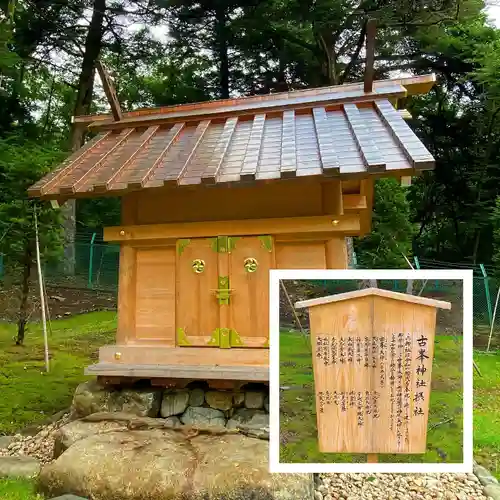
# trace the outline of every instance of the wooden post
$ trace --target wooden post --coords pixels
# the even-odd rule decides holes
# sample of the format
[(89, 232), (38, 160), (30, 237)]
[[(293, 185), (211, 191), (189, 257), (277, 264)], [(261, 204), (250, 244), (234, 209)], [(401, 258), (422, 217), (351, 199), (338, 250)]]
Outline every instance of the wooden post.
[(47, 330), (45, 308), (45, 299), (40, 257), (39, 237), (38, 232), (38, 224), (36, 212), (36, 206), (34, 210), (35, 234), (36, 251), (38, 275), (40, 294), (41, 308), (42, 322), (44, 342), (44, 353), (46, 372), (49, 372), (49, 356), (48, 345)]
[(364, 92), (368, 93), (372, 92), (373, 88), (374, 66), (375, 39), (376, 33), (376, 19), (368, 19), (366, 23), (366, 58), (364, 80)]
[(111, 108), (114, 120), (119, 122), (122, 118), (122, 113), (121, 108), (119, 103), (114, 85), (105, 66), (98, 60), (96, 63), (96, 65), (103, 87), (106, 96)]

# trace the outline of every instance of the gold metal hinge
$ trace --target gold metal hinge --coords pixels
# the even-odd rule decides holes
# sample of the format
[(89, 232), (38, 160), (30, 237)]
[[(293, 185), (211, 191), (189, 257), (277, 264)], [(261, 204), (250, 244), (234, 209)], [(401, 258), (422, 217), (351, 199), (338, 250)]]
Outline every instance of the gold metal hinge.
[(206, 345), (213, 346), (218, 346), (221, 348), (225, 348), (238, 347), (245, 346), (239, 335), (235, 330), (227, 328), (218, 328), (213, 331), (211, 338)]
[(229, 305), (231, 290), (229, 286), (229, 276), (218, 276), (218, 289), (214, 290), (217, 298), (219, 302), (219, 305)]
[(240, 347), (244, 346), (244, 344), (236, 330), (232, 329), (230, 331), (230, 343), (231, 347)]
[(212, 250), (221, 253), (231, 253), (233, 249), (234, 249), (236, 245), (236, 241), (241, 238), (237, 237), (219, 236), (220, 237), (210, 239), (211, 245)]
[(268, 252), (272, 252), (273, 245), (273, 241), (271, 236), (265, 235), (267, 236), (260, 236), (258, 237), (261, 242), (262, 247), (268, 251)]
[(191, 240), (189, 239), (180, 239), (176, 241), (177, 250), (177, 254), (180, 255), (182, 254), (184, 250), (189, 244)]
[(178, 329), (177, 327), (177, 345), (182, 346), (187, 346), (191, 345), (185, 333), (184, 329), (179, 327)]

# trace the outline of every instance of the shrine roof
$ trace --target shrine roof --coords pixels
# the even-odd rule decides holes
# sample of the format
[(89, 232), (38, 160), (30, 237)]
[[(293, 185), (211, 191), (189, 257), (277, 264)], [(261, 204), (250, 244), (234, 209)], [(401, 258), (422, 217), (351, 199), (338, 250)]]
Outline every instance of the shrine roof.
[(354, 299), (370, 296), (377, 296), (402, 301), (419, 305), (429, 306), (442, 309), (451, 309), (451, 303), (449, 302), (432, 299), (414, 295), (407, 294), (376, 288), (366, 288), (364, 289), (311, 299), (297, 302), (294, 307), (297, 309), (313, 307)]
[(57, 168), (32, 186), (28, 191), (30, 196), (48, 199), (91, 197), (125, 193), (129, 191), (167, 186), (234, 184), (300, 177), (321, 176), (347, 178), (374, 175), (414, 175), (420, 171), (434, 168), (434, 159), (390, 101), (414, 93), (427, 92), (434, 80), (432, 76), (374, 82), (372, 92), (365, 93), (362, 84), (355, 84), (160, 108), (124, 113), (122, 120), (114, 121), (107, 115), (74, 118), (77, 123), (88, 124), (97, 135), (69, 157)]

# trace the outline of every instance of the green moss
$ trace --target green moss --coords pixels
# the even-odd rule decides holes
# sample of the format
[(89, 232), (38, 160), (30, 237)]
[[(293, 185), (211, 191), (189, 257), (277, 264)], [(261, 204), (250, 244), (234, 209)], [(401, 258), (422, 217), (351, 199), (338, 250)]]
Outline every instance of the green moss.
[(116, 314), (112, 312), (97, 312), (72, 317), (68, 319), (52, 321), (49, 337), (50, 369), (49, 373), (45, 372), (42, 325), (34, 323), (29, 325), (24, 346), (15, 346), (13, 339), (15, 332), (15, 325), (0, 325), (0, 381), (2, 397), (0, 399), (0, 434), (10, 434), (25, 426), (39, 422), (69, 406), (76, 386), (87, 379), (84, 375), (84, 368), (96, 361), (99, 346), (113, 342), (116, 325)]
[(474, 373), (474, 454), (477, 461), (491, 471), (500, 480), (500, 435), (498, 431), (500, 424), (500, 351), (491, 353), (475, 352), (474, 358), (481, 372), (482, 377)]
[(41, 500), (43, 497), (35, 493), (34, 484), (32, 481), (25, 479), (0, 479), (0, 498), (3, 500)]
[[(313, 386), (312, 357), (309, 340), (296, 332), (282, 332), (280, 339), (280, 385), (291, 387), (281, 393), (280, 416), (280, 431), (281, 437), (280, 458), (281, 462), (307, 462), (311, 463), (344, 462), (366, 462), (366, 455), (338, 454), (319, 453), (317, 443), (316, 418)], [(462, 344), (460, 338), (449, 336), (437, 336), (435, 343), (435, 356), (432, 375), (433, 379), (428, 426), (427, 452), (422, 455), (379, 455), (379, 461), (388, 463), (401, 462), (435, 463), (443, 460), (443, 452), (447, 463), (462, 463), (463, 422), (462, 411)]]

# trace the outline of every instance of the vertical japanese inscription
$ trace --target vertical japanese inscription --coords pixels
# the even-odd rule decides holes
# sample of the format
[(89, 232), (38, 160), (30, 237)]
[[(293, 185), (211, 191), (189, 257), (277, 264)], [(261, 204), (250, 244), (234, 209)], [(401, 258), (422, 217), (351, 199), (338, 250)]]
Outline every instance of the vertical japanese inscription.
[(339, 346), (339, 359), (340, 363), (344, 364), (346, 362), (346, 358), (345, 341), (344, 337), (340, 337)]
[(367, 368), (370, 366), (370, 338), (366, 336), (364, 338), (364, 367)]
[(386, 364), (385, 366), (386, 358), (386, 339), (382, 335), (379, 339), (379, 350), (380, 372), (380, 387), (384, 389), (386, 382)]
[(396, 405), (397, 409), (396, 414), (396, 423), (397, 445), (399, 449), (401, 445), (402, 435), (403, 411), (403, 359), (404, 337), (403, 333), (398, 333), (397, 340), (398, 355), (397, 359), (396, 396)]
[(410, 441), (409, 429), (410, 419), (410, 408), (411, 388), (411, 384), (412, 344), (412, 340), (411, 335), (407, 332), (404, 345), (404, 410), (405, 442), (406, 445), (409, 445)]
[(427, 381), (425, 375), (427, 371), (427, 360), (429, 360), (427, 343), (429, 339), (421, 335), (417, 340), (418, 349), (416, 375), (417, 376), (416, 383), (416, 388), (413, 400), (414, 402), (414, 416), (422, 416), (424, 413), (422, 406), (425, 399), (423, 387), (427, 387)]
[[(395, 446), (398, 451), (410, 448), (410, 430), (412, 419), (425, 415), (425, 400), (427, 396), (428, 376), (430, 358), (427, 336), (406, 331), (391, 333), (376, 332), (371, 336), (349, 332), (351, 336), (335, 336), (324, 334), (317, 336), (315, 357), (327, 370), (329, 366), (344, 373), (348, 377), (327, 376), (326, 380), (332, 382), (326, 390), (317, 393), (318, 412), (323, 415), (329, 407), (337, 409), (337, 418), (344, 414), (349, 419), (356, 415), (357, 427), (362, 428), (369, 422), (380, 421), (380, 425), (387, 425), (395, 435)], [(344, 380), (343, 385), (338, 387), (339, 380)], [(377, 432), (378, 427), (374, 426), (372, 432)], [(382, 407), (384, 419), (380, 419)]]
[(395, 399), (395, 381), (396, 379), (395, 374), (396, 362), (395, 364), (396, 352), (396, 334), (393, 332), (390, 345), (390, 363), (389, 367), (390, 395), (390, 430), (393, 431), (394, 427), (394, 421)]

